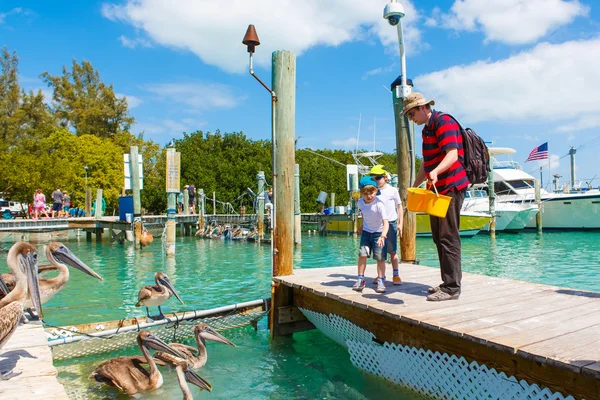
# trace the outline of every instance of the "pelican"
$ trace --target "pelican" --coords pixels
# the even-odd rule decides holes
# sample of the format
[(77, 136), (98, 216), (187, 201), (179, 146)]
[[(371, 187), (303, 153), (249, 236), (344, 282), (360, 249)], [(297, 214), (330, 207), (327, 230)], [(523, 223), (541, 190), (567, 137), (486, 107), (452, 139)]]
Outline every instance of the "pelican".
[[(68, 265), (73, 267), (99, 280), (103, 280), (103, 278), (86, 265), (63, 244), (59, 242), (52, 242), (46, 246), (45, 250), (46, 256), (51, 265), (50, 267), (59, 271), (59, 275), (53, 278), (41, 279), (39, 284), (40, 288), (41, 301), (43, 305), (50, 300), (57, 293), (65, 287), (69, 280), (70, 275)], [(25, 306), (27, 308), (31, 307), (31, 300), (27, 299)]]
[[(206, 363), (207, 359), (206, 340), (209, 340), (225, 344), (236, 347), (236, 345), (214, 330), (205, 323), (200, 323), (194, 327), (194, 335), (196, 339), (197, 349), (193, 347), (178, 343), (170, 343), (169, 345), (180, 352), (184, 354), (190, 368), (197, 369), (204, 367)], [(161, 354), (156, 352), (155, 357), (160, 358)]]
[[(8, 265), (14, 274), (16, 281), (16, 287), (2, 299), (0, 301), (0, 349), (4, 346), (15, 331), (23, 314), (23, 307), (29, 291), (35, 307), (40, 317), (43, 316), (38, 282), (37, 269), (37, 253), (34, 246), (23, 242), (18, 242), (10, 248), (7, 259)], [(8, 372), (4, 374), (0, 374), (0, 378), (4, 380), (19, 374)]]
[[(162, 386), (163, 382), (163, 378), (156, 365), (157, 363), (150, 355), (149, 349), (165, 352), (180, 358), (185, 357), (179, 351), (175, 350), (149, 331), (141, 331), (138, 335), (137, 341), (144, 358), (137, 356), (129, 356), (114, 358), (100, 364), (89, 377), (89, 378), (116, 388), (130, 395), (136, 394), (141, 391), (147, 391), (156, 389)], [(141, 364), (148, 364), (148, 371)]]
[(212, 391), (212, 385), (201, 377), (190, 368), (187, 361), (185, 360), (167, 353), (160, 352), (155, 354), (155, 357), (162, 361), (171, 368), (174, 368), (177, 374), (179, 384), (184, 396), (184, 400), (194, 400), (187, 382), (189, 382), (205, 390)]
[[(15, 284), (15, 278), (12, 272), (7, 273), (0, 275), (0, 292), (7, 291), (5, 294), (14, 288)], [(58, 270), (58, 268), (53, 265), (38, 265), (38, 275), (40, 275)], [(4, 282), (4, 288), (2, 285)]]
[[(173, 286), (166, 274), (159, 272), (155, 272), (155, 279), (156, 285), (154, 286), (149, 285), (142, 288), (139, 292), (136, 307), (145, 306), (146, 308), (148, 319), (164, 319), (166, 318), (163, 313), (160, 306), (174, 294), (181, 304), (185, 304), (184, 303)], [(150, 317), (148, 309), (149, 306), (157, 306), (160, 313), (156, 318)]]

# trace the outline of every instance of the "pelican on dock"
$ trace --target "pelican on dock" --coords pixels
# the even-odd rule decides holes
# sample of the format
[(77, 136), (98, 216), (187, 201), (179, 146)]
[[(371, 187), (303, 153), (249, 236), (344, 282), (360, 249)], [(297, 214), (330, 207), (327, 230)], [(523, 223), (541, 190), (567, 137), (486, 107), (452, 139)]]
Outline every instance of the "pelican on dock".
[[(235, 347), (237, 346), (205, 323), (200, 323), (195, 326), (194, 331), (194, 335), (196, 340), (197, 348), (192, 347), (181, 343), (170, 343), (170, 346), (184, 354), (190, 368), (197, 369), (202, 368), (206, 364), (207, 358), (206, 340), (209, 340), (225, 344)], [(160, 354), (158, 353), (154, 356), (160, 359)]]
[[(174, 287), (170, 281), (167, 275), (161, 272), (155, 272), (155, 279), (156, 285), (152, 286), (153, 285), (144, 286), (139, 292), (136, 307), (146, 306), (146, 309), (148, 318), (153, 320), (166, 318), (163, 313), (160, 306), (174, 294), (181, 304), (184, 304)], [(148, 309), (151, 306), (157, 306), (160, 314), (155, 318), (150, 317)]]
[(193, 397), (187, 383), (188, 382), (193, 384), (204, 390), (212, 391), (212, 385), (193, 371), (186, 360), (163, 352), (158, 352), (154, 356), (170, 367), (175, 369), (180, 387), (184, 396), (184, 400), (193, 400)]
[[(7, 259), (8, 265), (14, 275), (16, 280), (16, 284), (15, 288), (0, 300), (0, 349), (5, 345), (15, 331), (23, 314), (23, 307), (29, 292), (39, 316), (43, 316), (38, 282), (37, 269), (37, 253), (35, 247), (27, 243), (21, 242), (16, 242), (9, 251)], [(5, 373), (0, 373), (0, 378), (3, 380), (9, 379), (17, 374), (10, 372)]]
[[(185, 357), (179, 351), (175, 350), (149, 331), (142, 331), (138, 334), (137, 343), (144, 357), (134, 356), (113, 358), (100, 364), (93, 372), (89, 378), (116, 388), (121, 391), (125, 392), (129, 395), (133, 395), (141, 391), (148, 391), (156, 389), (162, 386), (163, 382), (163, 378), (156, 365), (158, 363), (151, 356), (148, 349), (151, 349), (167, 353), (180, 358)], [(148, 364), (148, 370), (146, 370), (141, 364)]]

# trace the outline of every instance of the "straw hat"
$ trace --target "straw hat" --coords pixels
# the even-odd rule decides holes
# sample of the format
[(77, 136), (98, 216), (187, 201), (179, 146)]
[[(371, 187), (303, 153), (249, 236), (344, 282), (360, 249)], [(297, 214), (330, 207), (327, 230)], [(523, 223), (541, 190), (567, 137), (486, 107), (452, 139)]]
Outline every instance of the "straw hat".
[(415, 92), (408, 95), (403, 101), (403, 109), (402, 114), (406, 113), (406, 112), (415, 107), (429, 104), (431, 106), (435, 105), (435, 100), (426, 100), (424, 96), (421, 93)]

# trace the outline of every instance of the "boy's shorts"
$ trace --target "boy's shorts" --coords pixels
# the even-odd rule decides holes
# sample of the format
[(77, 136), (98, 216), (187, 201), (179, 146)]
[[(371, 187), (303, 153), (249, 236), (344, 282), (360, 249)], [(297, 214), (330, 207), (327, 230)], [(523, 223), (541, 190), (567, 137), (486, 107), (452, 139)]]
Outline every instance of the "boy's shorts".
[(52, 210), (55, 211), (61, 211), (62, 209), (62, 204), (60, 203), (55, 203), (57, 202), (53, 203)]
[(361, 235), (359, 253), (359, 257), (369, 257), (372, 255), (374, 260), (386, 260), (386, 246), (380, 247), (377, 245), (377, 241), (381, 235), (381, 232), (373, 232), (373, 233), (363, 230)]
[(392, 221), (394, 222), (389, 222), (389, 227), (386, 240), (386, 245), (387, 253), (392, 254), (398, 253), (397, 252), (397, 221)]

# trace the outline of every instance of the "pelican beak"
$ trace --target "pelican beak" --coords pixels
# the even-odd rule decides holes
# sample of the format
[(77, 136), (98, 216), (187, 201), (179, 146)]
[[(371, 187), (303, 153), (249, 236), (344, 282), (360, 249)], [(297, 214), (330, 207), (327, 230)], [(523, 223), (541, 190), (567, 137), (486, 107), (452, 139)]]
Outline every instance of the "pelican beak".
[(236, 345), (220, 334), (208, 326), (207, 328), (203, 330), (200, 334), (205, 340), (209, 340), (229, 345), (235, 347), (236, 347)]
[(29, 294), (31, 298), (32, 303), (40, 318), (43, 318), (43, 313), (41, 300), (39, 283), (38, 274), (38, 264), (37, 253), (28, 254), (25, 258), (25, 262), (28, 285)]
[(6, 284), (0, 274), (0, 291), (4, 296), (8, 295), (9, 291), (9, 290)]
[(189, 369), (187, 369), (184, 373), (186, 381), (195, 385), (205, 390), (212, 391), (212, 385), (201, 377), (196, 373), (193, 371)]
[(159, 279), (160, 283), (168, 288), (175, 296), (179, 301), (181, 304), (185, 304), (184, 303), (180, 297), (172, 284), (169, 279), (165, 276)]
[(143, 343), (147, 348), (168, 353), (174, 356), (182, 359), (186, 359), (186, 356), (176, 349), (173, 348), (167, 344), (157, 336), (153, 334), (149, 334), (143, 341)]
[(66, 264), (79, 270), (90, 276), (100, 280), (104, 279), (94, 271), (83, 262), (65, 246), (61, 246), (53, 252), (52, 251), (52, 256), (59, 262)]

